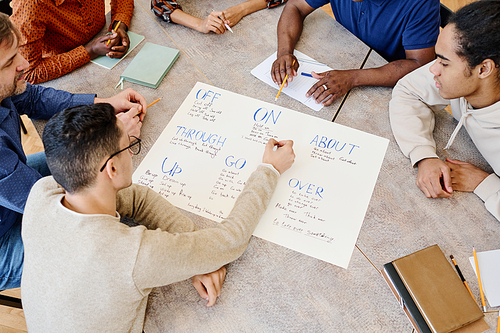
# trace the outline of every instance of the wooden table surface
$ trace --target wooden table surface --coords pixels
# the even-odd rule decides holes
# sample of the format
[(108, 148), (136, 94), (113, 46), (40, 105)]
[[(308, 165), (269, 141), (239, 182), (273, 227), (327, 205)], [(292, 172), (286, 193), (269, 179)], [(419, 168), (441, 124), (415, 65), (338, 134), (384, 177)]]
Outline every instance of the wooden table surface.
[[(151, 293), (144, 332), (412, 332), (412, 327), (379, 272), (383, 264), (437, 242), (445, 254), (455, 256), (475, 295), (479, 295), (473, 271), (468, 262), (473, 244), (480, 251), (500, 248), (500, 224), (486, 211), (481, 200), (473, 194), (457, 193), (450, 199), (431, 200), (426, 198), (415, 185), (416, 172), (400, 151), (390, 129), (388, 110), (391, 88), (363, 87), (351, 90), (341, 107), (341, 99), (317, 112), (283, 94), (276, 103), (288, 108), (387, 138), (391, 141), (348, 269), (343, 269), (253, 236), (248, 248), (242, 257), (227, 266), (228, 274), (220, 297), (214, 307), (207, 308), (189, 280), (154, 289)], [(156, 90), (127, 82), (124, 87), (131, 87), (143, 95), (149, 103), (159, 97), (164, 98), (149, 110), (142, 129), (143, 149), (134, 159), (134, 169), (138, 166), (196, 82), (203, 82), (247, 96), (273, 103), (277, 91), (251, 75), (249, 71), (277, 50), (276, 26), (283, 7), (257, 12), (244, 18), (226, 35), (202, 34), (184, 27), (163, 22), (152, 14), (148, 0), (137, 0), (130, 30), (146, 37), (145, 41), (180, 49), (180, 56)], [(382, 65), (384, 60), (321, 10), (316, 10), (306, 20), (302, 36), (297, 45), (298, 50), (335, 69), (359, 68), (369, 54), (365, 67)], [(142, 43), (125, 59), (112, 70), (106, 70), (94, 64), (88, 64), (70, 74), (43, 85), (74, 92), (96, 92), (99, 97), (109, 97), (120, 91), (113, 89), (124, 70), (143, 45)], [(487, 166), (462, 129), (450, 151), (451, 156)], [(222, 10), (232, 5), (230, 0), (215, 2), (182, 2), (184, 11), (204, 18), (213, 9)], [(443, 146), (457, 123), (444, 111), (437, 116), (437, 125), (443, 129), (435, 134), (438, 144)], [(216, 225), (213, 221), (185, 212), (200, 228)], [(496, 327), (496, 313), (487, 314), (487, 321), (492, 328)], [(41, 133), (44, 123), (38, 121), (34, 124)]]

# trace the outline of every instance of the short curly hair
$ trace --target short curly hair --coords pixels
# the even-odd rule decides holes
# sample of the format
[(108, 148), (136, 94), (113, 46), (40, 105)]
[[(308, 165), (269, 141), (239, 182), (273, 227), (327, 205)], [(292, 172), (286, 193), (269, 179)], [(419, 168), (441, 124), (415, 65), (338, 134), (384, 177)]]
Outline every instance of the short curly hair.
[[(496, 68), (500, 68), (500, 0), (481, 0), (465, 6), (456, 12), (451, 18), (449, 23), (454, 25), (458, 45), (457, 54), (466, 60), (470, 69), (474, 68), (485, 60), (490, 59), (495, 62)], [(499, 72), (499, 80), (500, 78), (500, 70)]]

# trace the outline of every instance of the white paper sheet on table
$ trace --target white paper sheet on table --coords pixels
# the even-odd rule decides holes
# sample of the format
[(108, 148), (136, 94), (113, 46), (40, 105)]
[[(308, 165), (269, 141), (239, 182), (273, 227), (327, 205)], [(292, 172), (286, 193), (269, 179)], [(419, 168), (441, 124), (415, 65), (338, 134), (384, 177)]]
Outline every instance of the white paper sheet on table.
[[(488, 302), (491, 307), (495, 307), (500, 306), (500, 249), (490, 251), (476, 252), (480, 272), (482, 287), (483, 285), (483, 291)], [(474, 257), (470, 257), (469, 259), (474, 271), (477, 275), (474, 259)]]
[[(313, 71), (319, 73), (331, 70), (331, 68), (296, 50), (293, 52), (299, 62), (298, 75), (294, 77), (293, 81), (285, 88), (281, 92), (295, 99), (314, 110), (319, 111), (323, 108), (323, 104), (317, 104), (312, 97), (306, 97), (307, 92), (318, 80), (311, 77), (304, 76), (300, 74), (301, 72), (310, 73)], [(280, 86), (275, 84), (271, 77), (271, 67), (276, 58), (277, 54), (276, 52), (269, 57), (251, 71), (252, 75), (271, 86), (279, 90)]]
[(269, 138), (294, 140), (295, 164), (281, 176), (269, 206), (256, 229), (254, 235), (313, 257), (347, 268), (373, 191), (389, 140), (318, 118), (198, 82), (186, 98), (133, 175), (133, 182), (151, 187), (178, 207), (218, 222), (228, 216), (247, 179), (261, 162), (265, 145)]

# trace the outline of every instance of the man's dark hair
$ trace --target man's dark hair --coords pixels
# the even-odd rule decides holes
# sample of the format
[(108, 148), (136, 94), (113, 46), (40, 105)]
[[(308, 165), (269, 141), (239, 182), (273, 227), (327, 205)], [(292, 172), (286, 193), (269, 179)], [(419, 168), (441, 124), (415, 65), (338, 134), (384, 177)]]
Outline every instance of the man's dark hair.
[(11, 47), (16, 39), (19, 44), (21, 38), (20, 34), (18, 30), (12, 23), (10, 20), (9, 16), (3, 13), (0, 13), (0, 45), (2, 45), (2, 43), (7, 42), (7, 47)]
[(455, 24), (456, 37), (458, 44), (457, 54), (466, 60), (470, 69), (474, 68), (487, 58), (493, 60), (497, 68), (500, 67), (500, 0), (481, 0), (465, 6), (456, 12), (450, 19), (449, 24)]
[(119, 150), (119, 144), (122, 132), (118, 126), (114, 109), (109, 103), (96, 104), (69, 108), (53, 116), (45, 126), (43, 134), (43, 141), (48, 166), (55, 180), (69, 193), (74, 193), (89, 187), (93, 185), (96, 179), (103, 160)]

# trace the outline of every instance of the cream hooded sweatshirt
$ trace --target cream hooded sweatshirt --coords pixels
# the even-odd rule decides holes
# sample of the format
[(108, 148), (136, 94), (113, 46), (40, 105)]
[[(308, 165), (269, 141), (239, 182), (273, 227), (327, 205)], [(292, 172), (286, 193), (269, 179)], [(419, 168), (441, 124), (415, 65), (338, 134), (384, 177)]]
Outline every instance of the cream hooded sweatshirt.
[(491, 174), (478, 185), (474, 192), (483, 200), (488, 211), (500, 220), (500, 164), (500, 102), (481, 109), (473, 109), (464, 98), (449, 100), (442, 98), (434, 84), (433, 74), (429, 70), (432, 62), (406, 75), (398, 82), (393, 91), (389, 109), (391, 125), (396, 140), (405, 156), (409, 157), (413, 166), (422, 159), (429, 158), (437, 158), (435, 142), (433, 138), (433, 133), (435, 122), (434, 112), (442, 109), (450, 104), (453, 115), (459, 122), (455, 130), (451, 136), (445, 148), (449, 148), (452, 144), (459, 129), (464, 126), (472, 140), (482, 155), (493, 169), (495, 173)]

